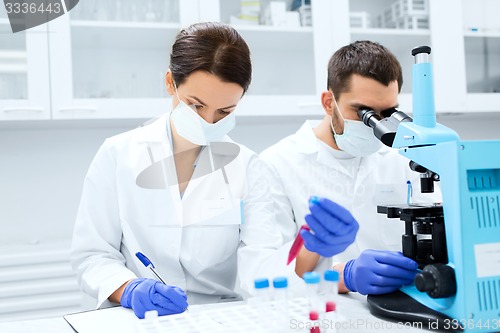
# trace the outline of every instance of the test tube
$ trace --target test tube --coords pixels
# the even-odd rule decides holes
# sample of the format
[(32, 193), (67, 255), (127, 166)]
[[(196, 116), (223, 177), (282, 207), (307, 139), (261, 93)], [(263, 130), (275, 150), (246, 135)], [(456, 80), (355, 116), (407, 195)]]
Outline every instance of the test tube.
[(318, 313), (321, 311), (319, 295), (318, 296), (319, 289), (320, 275), (316, 272), (308, 272), (303, 274), (303, 279), (306, 284), (306, 290), (309, 307), (309, 313), (314, 312), (314, 311)]
[(279, 301), (288, 301), (288, 282), (286, 277), (277, 277), (273, 279), (274, 295), (274, 300)]
[(257, 312), (262, 322), (266, 327), (273, 323), (273, 320), (271, 312), (271, 300), (269, 284), (269, 280), (266, 278), (259, 278), (254, 280), (254, 286), (255, 290), (254, 297), (250, 298), (248, 301)]
[(324, 280), (326, 284), (326, 294), (325, 301), (333, 301), (337, 304), (338, 298), (338, 290), (339, 274), (337, 271), (331, 270), (326, 270), (324, 274)]
[(289, 320), (288, 303), (288, 282), (286, 277), (277, 277), (273, 279), (274, 295), (274, 307), (276, 311), (277, 318), (277, 329), (281, 331), (285, 329)]
[(337, 312), (336, 314), (338, 299), (338, 287), (339, 275), (337, 271), (331, 270), (327, 270), (324, 274), (324, 279), (326, 284), (325, 303), (325, 311), (324, 322), (327, 328), (325, 332), (332, 333), (336, 333)]
[(260, 278), (254, 280), (255, 294), (254, 299), (259, 303), (268, 302), (271, 300), (269, 288), (269, 280), (266, 278)]

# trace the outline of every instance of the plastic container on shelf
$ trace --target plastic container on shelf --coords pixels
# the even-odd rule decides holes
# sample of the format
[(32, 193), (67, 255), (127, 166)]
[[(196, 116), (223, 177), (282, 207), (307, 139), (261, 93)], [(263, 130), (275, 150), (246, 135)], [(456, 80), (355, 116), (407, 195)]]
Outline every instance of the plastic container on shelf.
[(232, 24), (259, 24), (260, 18), (263, 8), (263, 0), (259, 1), (252, 1), (240, 0), (240, 14), (236, 17), (232, 16), (230, 19)]
[(365, 11), (360, 11), (362, 12), (350, 12), (350, 27), (353, 28), (361, 28), (365, 29), (371, 27), (371, 14)]
[(400, 18), (408, 16), (429, 16), (429, 7), (428, 0), (397, 0), (392, 6), (393, 11), (395, 20), (397, 20)]
[(262, 17), (263, 21), (262, 23), (266, 25), (279, 26), (285, 26), (287, 22), (286, 13), (286, 2), (280, 1), (269, 1), (264, 8)]
[(382, 18), (381, 23), (381, 28), (395, 28), (396, 26), (396, 19), (393, 8), (392, 6), (386, 9), (385, 9), (381, 15)]
[(312, 20), (311, 1), (309, 0), (295, 0), (292, 4), (291, 10), (293, 11), (294, 10), (299, 12), (301, 26), (312, 26)]
[(374, 26), (382, 28), (399, 29), (408, 29), (412, 30), (419, 29), (429, 29), (429, 7), (428, 0), (397, 0), (376, 17)]
[(425, 29), (429, 29), (429, 20), (428, 16), (419, 17), (417, 16), (405, 16), (407, 17), (398, 18), (397, 22), (396, 23), (396, 27), (397, 29), (418, 30)]

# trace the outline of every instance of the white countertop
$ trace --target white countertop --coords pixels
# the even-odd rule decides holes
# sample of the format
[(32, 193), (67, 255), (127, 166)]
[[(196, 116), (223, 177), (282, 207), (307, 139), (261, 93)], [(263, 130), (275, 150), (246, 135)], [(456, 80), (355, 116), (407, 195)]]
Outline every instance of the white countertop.
[[(417, 332), (423, 332), (423, 330), (417, 328), (406, 326), (401, 323), (385, 321), (371, 315), (366, 301), (366, 297), (355, 293), (346, 295), (340, 295), (338, 301), (338, 311), (345, 319), (338, 328), (337, 332)], [(74, 331), (63, 317), (31, 320), (26, 320), (0, 323), (0, 332), (5, 333), (74, 333)], [(205, 310), (211, 310), (215, 308), (226, 307), (230, 308), (232, 303), (225, 303), (214, 305), (200, 305), (190, 307), (190, 314), (202, 313)], [(109, 313), (126, 312), (126, 316), (132, 320), (137, 320), (129, 309), (118, 308), (114, 311)], [(286, 332), (306, 332), (298, 328), (297, 322), (293, 323), (290, 321), (291, 329)], [(102, 324), (103, 332), (109, 332), (109, 322)], [(99, 312), (102, 320), (104, 312), (92, 311), (93, 314)], [(91, 333), (100, 333), (94, 331)], [(99, 319), (99, 316), (94, 317)]]

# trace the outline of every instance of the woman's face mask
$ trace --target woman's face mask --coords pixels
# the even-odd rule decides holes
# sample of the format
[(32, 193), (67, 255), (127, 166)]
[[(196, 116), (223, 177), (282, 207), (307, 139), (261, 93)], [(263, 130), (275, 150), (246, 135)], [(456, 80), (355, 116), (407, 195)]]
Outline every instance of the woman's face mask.
[(220, 120), (215, 123), (207, 123), (196, 111), (196, 106), (189, 106), (179, 98), (176, 85), (175, 87), (176, 95), (180, 103), (172, 110), (171, 119), (173, 122), (176, 130), (179, 135), (194, 144), (199, 145), (206, 145), (211, 142), (221, 141), (227, 133), (234, 129), (236, 122), (234, 112), (232, 112)]
[(340, 115), (344, 123), (344, 129), (343, 134), (336, 134), (333, 124), (333, 116), (332, 119), (331, 126), (337, 146), (342, 150), (356, 157), (361, 157), (369, 155), (376, 152), (382, 147), (382, 143), (375, 137), (371, 128), (365, 125), (362, 121), (350, 120), (344, 119), (341, 113), (335, 98), (332, 93), (333, 100)]

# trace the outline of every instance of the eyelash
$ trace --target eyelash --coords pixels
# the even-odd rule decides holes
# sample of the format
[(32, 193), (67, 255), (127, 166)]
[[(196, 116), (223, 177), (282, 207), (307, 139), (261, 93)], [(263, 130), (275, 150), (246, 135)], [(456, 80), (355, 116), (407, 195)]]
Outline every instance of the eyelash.
[[(232, 112), (222, 110), (218, 110), (218, 111), (220, 114), (225, 116), (230, 114)], [(199, 110), (201, 109), (205, 106), (201, 105), (194, 104), (194, 105), (198, 111)]]

